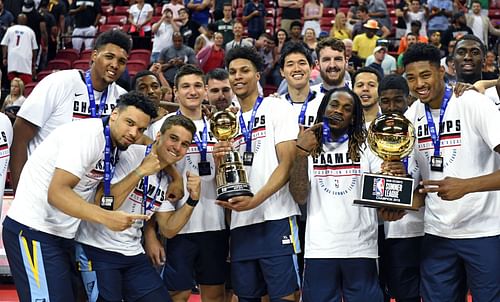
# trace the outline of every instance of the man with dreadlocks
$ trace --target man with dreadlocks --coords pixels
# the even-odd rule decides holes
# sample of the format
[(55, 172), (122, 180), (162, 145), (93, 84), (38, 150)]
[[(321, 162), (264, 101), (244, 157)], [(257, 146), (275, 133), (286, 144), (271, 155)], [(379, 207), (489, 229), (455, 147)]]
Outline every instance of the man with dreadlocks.
[(377, 250), (377, 213), (375, 209), (353, 206), (353, 200), (359, 197), (362, 173), (380, 171), (382, 161), (365, 147), (366, 130), (364, 126), (363, 110), (359, 97), (349, 89), (343, 87), (328, 92), (323, 99), (319, 108), (315, 125), (306, 130), (302, 128), (297, 139), (297, 157), (291, 172), (289, 188), (296, 203), (302, 204), (308, 200), (308, 216), (305, 241), (305, 265), (303, 291), (303, 302), (335, 300), (381, 302), (383, 298), (377, 275), (376, 259), (378, 255)]

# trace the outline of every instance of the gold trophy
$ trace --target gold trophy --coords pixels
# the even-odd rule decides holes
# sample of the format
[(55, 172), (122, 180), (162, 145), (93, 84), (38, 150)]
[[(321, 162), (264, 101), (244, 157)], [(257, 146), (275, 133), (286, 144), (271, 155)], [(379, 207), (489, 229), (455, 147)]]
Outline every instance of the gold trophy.
[[(377, 117), (371, 124), (368, 130), (368, 134), (367, 141), (370, 148), (375, 154), (385, 161), (399, 161), (405, 158), (412, 152), (415, 141), (415, 129), (411, 122), (400, 113), (389, 113)], [(413, 201), (414, 180), (410, 178), (380, 174), (364, 174), (362, 177), (362, 185), (361, 200), (354, 200), (354, 204), (372, 207), (379, 207), (414, 210), (418, 210), (417, 205)]]
[[(216, 176), (217, 194), (217, 200), (226, 201), (233, 197), (240, 196), (253, 196), (248, 181), (245, 169), (244, 168), (239, 153), (233, 150), (224, 156), (219, 166)], [(215, 112), (210, 121), (210, 125), (213, 135), (220, 141), (226, 141), (236, 136), (239, 131), (236, 115), (229, 110)]]

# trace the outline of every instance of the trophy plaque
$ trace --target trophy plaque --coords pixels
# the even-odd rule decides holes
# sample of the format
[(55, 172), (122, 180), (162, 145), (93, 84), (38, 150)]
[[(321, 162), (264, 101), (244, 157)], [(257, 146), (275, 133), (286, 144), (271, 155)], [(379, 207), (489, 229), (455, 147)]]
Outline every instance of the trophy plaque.
[[(246, 172), (238, 152), (231, 150), (232, 151), (225, 155), (219, 165), (216, 175), (217, 195), (217, 200), (227, 201), (231, 198), (238, 196), (253, 196), (247, 178)], [(228, 110), (216, 112), (210, 120), (210, 126), (212, 134), (220, 141), (226, 141), (236, 136), (239, 130), (236, 115), (232, 112)]]
[[(377, 117), (371, 124), (368, 130), (368, 134), (367, 141), (370, 148), (376, 155), (385, 161), (399, 161), (408, 156), (412, 151), (415, 141), (415, 129), (411, 122), (399, 113), (389, 113)], [(363, 206), (380, 208), (378, 207), (412, 210), (418, 210), (418, 205), (414, 204), (413, 198), (414, 180), (410, 178), (380, 174), (363, 174), (362, 179), (362, 184), (361, 200), (354, 200), (354, 204)]]

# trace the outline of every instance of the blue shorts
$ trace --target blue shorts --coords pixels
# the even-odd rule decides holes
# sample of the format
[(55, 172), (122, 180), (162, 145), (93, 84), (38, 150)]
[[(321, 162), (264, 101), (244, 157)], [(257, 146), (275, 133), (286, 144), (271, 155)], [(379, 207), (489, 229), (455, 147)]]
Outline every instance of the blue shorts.
[(250, 260), (236, 261), (231, 261), (231, 278), (234, 291), (237, 296), (241, 298), (252, 299), (256, 299), (268, 294), (271, 300), (281, 298), (292, 294), (299, 289), (299, 283), (297, 259), (295, 254)]
[(216, 231), (177, 235), (173, 238), (167, 240), (166, 255), (167, 260), (164, 269), (162, 273), (162, 277), (167, 287), (171, 291), (179, 291), (190, 290), (195, 283), (202, 285), (220, 285), (225, 283), (227, 277), (226, 272), (228, 249), (228, 230), (222, 230)]
[(343, 301), (356, 302), (383, 302), (383, 296), (378, 279), (376, 259), (361, 258), (341, 259), (316, 259), (310, 258), (305, 260), (304, 283), (302, 297), (302, 302), (339, 302)]
[(145, 254), (141, 254), (133, 256), (126, 256), (122, 254), (108, 251), (82, 244), (83, 249), (89, 260), (92, 264), (92, 269), (96, 273), (99, 296), (103, 298), (107, 301), (133, 301), (142, 300), (150, 293), (163, 289), (164, 295), (164, 301), (171, 301), (167, 289), (164, 287), (163, 282)]
[(387, 285), (391, 296), (399, 300), (404, 299), (412, 299), (420, 297), (420, 255), (422, 240), (423, 237), (414, 237), (412, 238), (405, 238), (385, 239), (385, 268)]
[(62, 302), (75, 301), (74, 293), (76, 292), (73, 288), (78, 280), (75, 280), (76, 272), (74, 262), (74, 240), (68, 239), (37, 231), (15, 221), (7, 216), (4, 221), (3, 226), (3, 241), (12, 275), (20, 301), (41, 301)]
[(423, 239), (422, 248), (421, 273), (421, 290), (423, 299), (428, 302), (455, 301), (463, 300), (464, 294), (464, 273), (474, 301), (481, 302), (500, 302), (500, 235), (488, 237), (469, 239), (452, 239), (426, 234)]

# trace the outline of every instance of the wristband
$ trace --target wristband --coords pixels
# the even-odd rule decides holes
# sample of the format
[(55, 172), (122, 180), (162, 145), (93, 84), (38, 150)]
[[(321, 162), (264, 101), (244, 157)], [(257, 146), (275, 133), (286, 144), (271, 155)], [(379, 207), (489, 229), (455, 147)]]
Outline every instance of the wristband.
[(297, 144), (296, 143), (296, 147), (301, 150), (309, 154), (311, 151), (308, 150), (301, 146)]
[(189, 206), (195, 207), (199, 201), (200, 200), (194, 200), (190, 197), (189, 197), (186, 202)]

